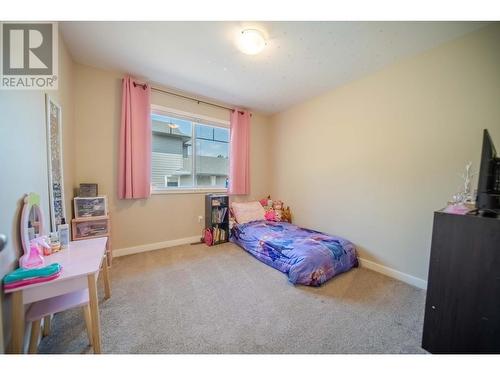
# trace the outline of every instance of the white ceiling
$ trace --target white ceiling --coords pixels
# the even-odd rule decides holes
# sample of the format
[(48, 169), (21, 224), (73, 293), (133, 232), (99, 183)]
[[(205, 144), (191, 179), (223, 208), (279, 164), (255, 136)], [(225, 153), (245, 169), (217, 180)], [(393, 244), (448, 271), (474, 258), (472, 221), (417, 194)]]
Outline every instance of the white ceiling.
[[(485, 25), (479, 22), (260, 22), (256, 23), (238, 22), (63, 22), (60, 26), (65, 40), (74, 59), (80, 63), (106, 69), (119, 70), (166, 86), (226, 103), (240, 106), (267, 113), (279, 112), (292, 105), (375, 71), (402, 58), (413, 55), (465, 34)], [(254, 56), (245, 55), (238, 50), (235, 44), (235, 36), (245, 26), (256, 26), (268, 35), (268, 44), (261, 54)]]

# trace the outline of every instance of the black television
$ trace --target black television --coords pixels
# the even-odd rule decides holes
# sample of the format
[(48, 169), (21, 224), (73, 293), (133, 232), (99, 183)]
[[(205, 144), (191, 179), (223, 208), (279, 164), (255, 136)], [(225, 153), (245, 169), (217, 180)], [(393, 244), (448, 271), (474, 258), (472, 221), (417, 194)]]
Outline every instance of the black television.
[(476, 207), (480, 213), (486, 216), (496, 216), (500, 215), (500, 159), (497, 155), (494, 145), (487, 129), (485, 129), (483, 133), (483, 140), (477, 194)]

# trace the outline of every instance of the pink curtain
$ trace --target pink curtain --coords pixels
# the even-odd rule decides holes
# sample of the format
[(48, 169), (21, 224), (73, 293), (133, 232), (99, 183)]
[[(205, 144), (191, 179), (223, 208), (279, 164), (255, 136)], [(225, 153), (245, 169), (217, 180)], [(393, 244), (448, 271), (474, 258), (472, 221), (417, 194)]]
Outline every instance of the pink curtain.
[(246, 111), (241, 111), (237, 109), (231, 114), (230, 121), (230, 149), (229, 172), (229, 194), (238, 195), (247, 195), (250, 191), (250, 134), (250, 113)]
[(119, 152), (118, 195), (119, 199), (131, 199), (148, 198), (151, 193), (151, 144), (152, 140), (151, 123), (150, 86), (136, 82), (132, 78), (127, 76), (122, 81), (122, 107)]

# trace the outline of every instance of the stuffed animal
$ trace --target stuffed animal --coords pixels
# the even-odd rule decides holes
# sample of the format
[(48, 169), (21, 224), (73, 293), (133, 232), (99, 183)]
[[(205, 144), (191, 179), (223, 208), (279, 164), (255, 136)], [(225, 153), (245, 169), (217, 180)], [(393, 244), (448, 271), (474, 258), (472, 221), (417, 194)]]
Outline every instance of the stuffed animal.
[(270, 197), (269, 195), (268, 198), (264, 198), (259, 201), (263, 207), (267, 207), (268, 205), (268, 200)]
[(291, 223), (292, 222), (292, 218), (291, 213), (289, 206), (287, 206), (287, 208), (282, 211), (281, 220), (284, 221)]
[(282, 201), (278, 200), (272, 203), (272, 208), (275, 210), (281, 210), (285, 207), (282, 206), (284, 206)]
[(276, 214), (277, 213), (273, 210), (271, 209), (265, 212), (265, 220), (272, 221), (277, 221)]
[(264, 198), (260, 200), (261, 205), (265, 208), (272, 208), (273, 204), (273, 201), (272, 201), (270, 196), (266, 197), (268, 198)]
[(264, 198), (259, 201), (265, 210), (265, 219), (271, 221), (286, 221), (291, 223), (291, 214), (289, 206), (285, 210), (284, 204), (281, 200), (277, 200), (273, 201), (269, 195), (267, 198)]

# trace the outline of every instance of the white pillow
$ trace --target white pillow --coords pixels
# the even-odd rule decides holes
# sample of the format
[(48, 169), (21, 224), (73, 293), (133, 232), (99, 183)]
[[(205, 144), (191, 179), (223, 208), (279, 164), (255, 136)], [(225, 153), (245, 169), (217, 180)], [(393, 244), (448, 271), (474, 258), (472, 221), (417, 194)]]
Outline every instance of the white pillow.
[(252, 202), (242, 202), (240, 203), (236, 202), (232, 202), (232, 205), (231, 205), (234, 216), (236, 220), (239, 224), (243, 224), (252, 221), (261, 220), (265, 220), (265, 211), (260, 202), (256, 201)]

